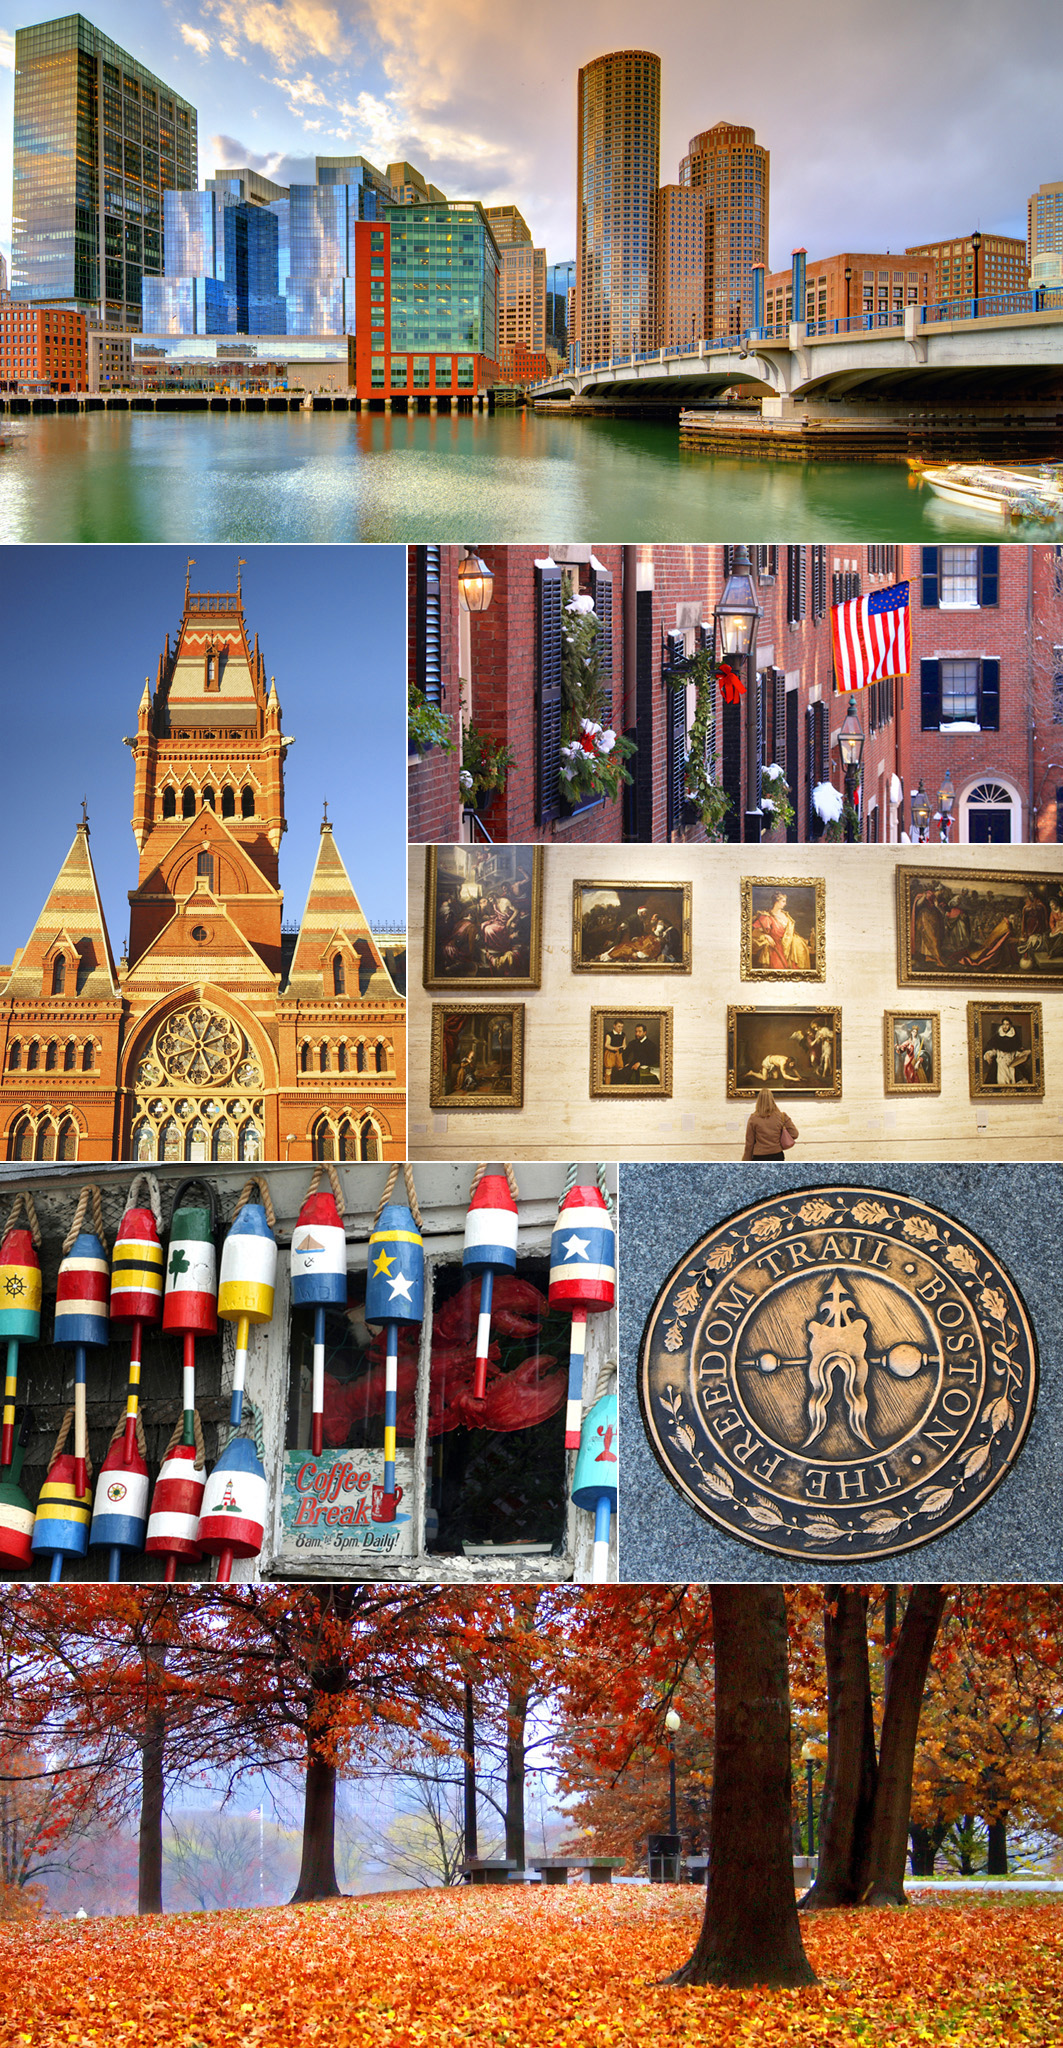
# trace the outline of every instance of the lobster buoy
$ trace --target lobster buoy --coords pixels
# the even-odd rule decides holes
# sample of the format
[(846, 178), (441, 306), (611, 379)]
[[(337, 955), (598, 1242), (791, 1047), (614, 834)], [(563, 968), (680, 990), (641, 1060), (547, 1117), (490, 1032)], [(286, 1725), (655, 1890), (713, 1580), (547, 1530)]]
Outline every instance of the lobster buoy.
[(597, 1185), (573, 1186), (563, 1196), (552, 1234), (548, 1294), (549, 1308), (571, 1309), (572, 1318), (565, 1442), (566, 1450), (579, 1448), (587, 1314), (612, 1308), (615, 1298), (615, 1230), (603, 1196)]
[(67, 1411), (39, 1497), (32, 1536), (32, 1552), (51, 1558), (50, 1579), (60, 1580), (64, 1557), (84, 1558), (88, 1549), (92, 1504), (84, 1462), (79, 1489), (76, 1454), (64, 1448), (71, 1420), (76, 1418), (73, 1411)]
[(311, 1449), (314, 1456), (320, 1456), (323, 1446), (325, 1308), (329, 1306), (347, 1308), (347, 1261), (345, 1232), (339, 1205), (343, 1203), (343, 1191), (335, 1168), (327, 1162), (333, 1192), (318, 1192), (321, 1169), (316, 1169), (293, 1231), (290, 1264), (291, 1297), (294, 1306), (309, 1305), (315, 1309), (312, 1396), (312, 1426)]
[(484, 1399), (489, 1346), (494, 1273), (516, 1269), (518, 1219), (517, 1205), (506, 1174), (485, 1174), (480, 1179), (472, 1195), (466, 1219), (463, 1255), (463, 1270), (481, 1275), (480, 1307), (477, 1330), (473, 1395), (478, 1401)]
[[(132, 1468), (134, 1463), (144, 1327), (158, 1324), (162, 1313), (164, 1262), (158, 1227), (158, 1190), (147, 1175), (138, 1175), (131, 1186), (127, 1205), (120, 1222), (112, 1259), (110, 1310), (111, 1325), (130, 1326), (131, 1346), (125, 1425), (125, 1453)], [(137, 1206), (136, 1195), (142, 1184), (147, 1188), (152, 1207)], [(116, 1560), (111, 1560), (117, 1577)]]
[[(73, 1241), (68, 1237), (59, 1269), (54, 1324), (54, 1342), (74, 1346), (74, 1433), (72, 1499), (77, 1502), (87, 1491), (86, 1350), (105, 1348), (109, 1342), (109, 1319), (108, 1310), (110, 1271), (108, 1256), (102, 1236), (102, 1202), (98, 1186), (83, 1190), (72, 1227)], [(81, 1221), (90, 1200), (94, 1203), (94, 1229), (84, 1229)]]
[[(250, 1325), (269, 1322), (273, 1315), (277, 1261), (277, 1246), (273, 1231), (274, 1218), (265, 1183), (258, 1183), (260, 1199), (252, 1202), (245, 1194), (223, 1244), (218, 1299), (218, 1316), (223, 1321), (236, 1321), (235, 1364), (230, 1421), (234, 1429), (241, 1421)], [(257, 1183), (248, 1182), (247, 1190)]]
[(31, 1561), (32, 1537), (34, 1517), (29, 1501), (20, 1484), (26, 1443), (29, 1435), (29, 1417), (25, 1414), (17, 1443), (13, 1443), (11, 1458), (0, 1481), (0, 1565), (19, 1570), (27, 1569)]
[(599, 1584), (607, 1581), (610, 1522), (618, 1501), (618, 1408), (615, 1383), (612, 1390), (597, 1398), (583, 1420), (571, 1496), (574, 1505), (596, 1515), (591, 1583)]
[(228, 1582), (233, 1559), (258, 1556), (264, 1540), (266, 1508), (266, 1475), (255, 1444), (245, 1436), (232, 1438), (211, 1472), (204, 1491), (198, 1541), (203, 1554), (219, 1556), (218, 1582)]
[[(398, 1342), (400, 1323), (421, 1323), (424, 1312), (424, 1243), (410, 1207), (385, 1200), (369, 1241), (365, 1310), (366, 1322), (383, 1322), (386, 1326), (384, 1441), (385, 1472), (378, 1520), (394, 1521), (396, 1509), (395, 1457), (397, 1410)], [(412, 1198), (412, 1177), (407, 1166), (408, 1188)]]
[(138, 1437), (134, 1435), (132, 1457), (128, 1454), (125, 1436), (120, 1430), (114, 1436), (98, 1475), (89, 1540), (91, 1546), (110, 1550), (109, 1579), (116, 1582), (120, 1575), (120, 1557), (123, 1550), (138, 1552), (143, 1551), (148, 1513), (149, 1478), (147, 1466)]
[[(21, 1194), (16, 1197), (0, 1248), (0, 1340), (6, 1340), (7, 1350), (3, 1414), (0, 1430), (0, 1468), (11, 1466), (14, 1455), (14, 1428), (19, 1346), (21, 1342), (35, 1342), (39, 1340), (42, 1291), (41, 1267), (38, 1252), (40, 1236), (31, 1197)], [(17, 1223), (21, 1209), (26, 1208), (27, 1224)], [(17, 1481), (11, 1481), (18, 1492)]]
[(153, 1492), (144, 1548), (148, 1554), (163, 1554), (168, 1558), (167, 1578), (174, 1576), (176, 1559), (180, 1557), (195, 1561), (203, 1555), (199, 1540), (199, 1529), (205, 1485), (205, 1463), (195, 1443), (173, 1442), (166, 1451)]
[(192, 1336), (217, 1334), (217, 1281), (214, 1239), (213, 1189), (208, 1187), (209, 1203), (183, 1201), (186, 1187), (203, 1183), (186, 1183), (178, 1190), (170, 1229), (162, 1321), (163, 1333)]

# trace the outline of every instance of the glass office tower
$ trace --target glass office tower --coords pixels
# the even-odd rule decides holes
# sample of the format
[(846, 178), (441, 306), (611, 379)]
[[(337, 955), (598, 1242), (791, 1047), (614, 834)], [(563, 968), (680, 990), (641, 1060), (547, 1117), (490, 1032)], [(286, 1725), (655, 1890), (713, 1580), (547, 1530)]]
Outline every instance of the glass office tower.
[(432, 206), (394, 206), (387, 209), (391, 249), (391, 350), (471, 351), (495, 358), (499, 253), (482, 207), (476, 202), (454, 201)]
[(12, 298), (72, 306), (108, 326), (140, 328), (142, 279), (162, 275), (164, 264), (162, 191), (194, 187), (198, 178), (197, 111), (79, 14), (15, 32)]
[(284, 334), (285, 304), (278, 283), (279, 223), (273, 207), (246, 203), (225, 186), (200, 192), (165, 192), (164, 211), (167, 257), (165, 277), (143, 280), (143, 331), (153, 334)]

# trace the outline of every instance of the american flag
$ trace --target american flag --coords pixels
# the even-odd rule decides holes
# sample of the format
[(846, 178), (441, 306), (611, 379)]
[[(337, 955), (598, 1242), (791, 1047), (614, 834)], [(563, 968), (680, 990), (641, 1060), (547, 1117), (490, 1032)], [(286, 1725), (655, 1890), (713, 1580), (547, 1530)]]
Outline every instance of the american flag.
[(836, 688), (841, 693), (858, 691), (879, 680), (909, 674), (911, 648), (909, 594), (909, 583), (905, 581), (831, 608), (831, 616)]

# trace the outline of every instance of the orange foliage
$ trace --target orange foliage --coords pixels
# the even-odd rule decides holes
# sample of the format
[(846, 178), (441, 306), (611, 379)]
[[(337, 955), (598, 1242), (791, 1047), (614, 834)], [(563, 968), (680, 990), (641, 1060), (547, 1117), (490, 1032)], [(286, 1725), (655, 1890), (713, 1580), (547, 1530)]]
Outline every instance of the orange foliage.
[(695, 1940), (702, 1901), (694, 1889), (572, 1888), (418, 1893), (309, 1907), (131, 1921), (45, 1922), (28, 1929), (0, 1928), (0, 1965), (6, 1988), (0, 2011), (0, 2043), (16, 2048), (89, 2048), (119, 2040), (156, 2048), (278, 2048), (308, 2040), (339, 2048), (454, 2048), (463, 2043), (505, 2043), (507, 2048), (628, 2048), (632, 2043), (675, 2044), (801, 2044), (807, 2048), (912, 2048), (929, 2041), (976, 2048), (1017, 2042), (1047, 2048), (1063, 2039), (1063, 1907), (1039, 1903), (916, 1906), (903, 1913), (821, 1914), (804, 1927), (809, 1956), (822, 1981), (808, 1990), (767, 1992), (669, 1988), (658, 1980), (685, 1960)]

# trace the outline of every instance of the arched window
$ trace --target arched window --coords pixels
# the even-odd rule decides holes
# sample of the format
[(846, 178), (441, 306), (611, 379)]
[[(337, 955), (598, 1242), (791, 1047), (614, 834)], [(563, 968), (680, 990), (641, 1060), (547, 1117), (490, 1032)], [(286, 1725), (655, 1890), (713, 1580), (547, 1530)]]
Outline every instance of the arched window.
[(38, 1041), (33, 1041), (28, 1048), (26, 1065), (28, 1070), (35, 1070), (38, 1068), (40, 1059), (40, 1049)]
[(255, 813), (255, 794), (252, 786), (244, 786), (241, 795), (241, 814), (244, 818), (253, 817)]
[(51, 992), (53, 996), (62, 995), (65, 989), (66, 973), (66, 956), (61, 954), (56, 957), (53, 966), (51, 984)]
[(172, 786), (168, 786), (163, 790), (162, 805), (162, 818), (170, 818), (176, 816), (176, 792)]
[(159, 1130), (157, 1143), (158, 1147), (157, 1157), (164, 1162), (181, 1160), (183, 1156), (181, 1129), (173, 1118), (166, 1121)]
[(360, 1152), (362, 1160), (373, 1161), (380, 1159), (381, 1149), (379, 1134), (370, 1119), (365, 1119), (361, 1127), (361, 1141)]
[(211, 650), (206, 654), (205, 671), (205, 686), (208, 691), (216, 688), (217, 670), (217, 661), (215, 652)]
[(211, 1159), (217, 1163), (228, 1163), (233, 1161), (235, 1156), (235, 1146), (234, 1133), (229, 1121), (216, 1125), (213, 1135), (211, 1149)]
[(150, 1124), (144, 1119), (134, 1125), (131, 1143), (132, 1157), (139, 1162), (150, 1161), (155, 1158), (155, 1134)]
[(348, 1052), (346, 1042), (341, 1042), (338, 1047), (337, 1052), (337, 1070), (345, 1073), (348, 1069)]
[(8, 1058), (8, 1068), (13, 1071), (20, 1069), (22, 1051), (20, 1041), (14, 1041), (10, 1047)]
[(72, 1071), (76, 1069), (76, 1059), (77, 1051), (75, 1042), (71, 1040), (66, 1043), (64, 1050), (63, 1066), (65, 1071)]
[(186, 787), (182, 793), (182, 817), (191, 818), (195, 816), (195, 791), (190, 787)]
[(9, 1142), (9, 1156), (15, 1160), (30, 1160), (33, 1156), (33, 1128), (28, 1118), (22, 1116), (14, 1125)]
[(301, 1045), (300, 1050), (300, 1071), (304, 1073), (309, 1072), (310, 1062), (310, 1047), (308, 1042), (304, 1041)]
[(215, 809), (215, 793), (213, 787), (208, 785), (203, 788), (201, 795), (202, 806), (205, 808)]
[(74, 1160), (77, 1156), (77, 1127), (70, 1117), (62, 1119), (59, 1129), (56, 1153), (57, 1160)]
[(378, 1041), (375, 1048), (375, 1068), (378, 1073), (385, 1071), (386, 1065), (386, 1057), (385, 1048), (382, 1041)]
[(94, 1068), (94, 1043), (90, 1041), (84, 1045), (82, 1056), (82, 1071), (91, 1072)]
[(316, 1161), (327, 1160), (334, 1160), (336, 1156), (336, 1141), (335, 1134), (326, 1119), (322, 1117), (314, 1125), (312, 1135), (313, 1156)]
[(197, 878), (205, 879), (209, 889), (213, 890), (214, 880), (214, 867), (212, 855), (206, 850), (201, 850), (197, 856)]
[(55, 1128), (50, 1119), (45, 1117), (38, 1126), (34, 1151), (34, 1158), (38, 1161), (52, 1161), (56, 1155), (56, 1137)]
[(364, 1072), (366, 1069), (366, 1055), (364, 1041), (358, 1041), (356, 1057), (356, 1067), (358, 1072)]
[(333, 981), (333, 993), (340, 996), (346, 994), (345, 975), (345, 964), (342, 956), (338, 953), (334, 956), (332, 965)]
[(252, 1123), (247, 1123), (241, 1128), (239, 1136), (239, 1161), (257, 1163), (262, 1157), (262, 1137), (258, 1127)]
[(185, 1160), (192, 1162), (203, 1162), (209, 1157), (209, 1143), (207, 1130), (201, 1119), (197, 1117), (188, 1125), (185, 1136)]
[(319, 1057), (320, 1071), (324, 1073), (329, 1071), (329, 1047), (327, 1042), (322, 1042), (319, 1049)]
[(338, 1152), (340, 1160), (356, 1160), (358, 1156), (358, 1132), (348, 1119), (343, 1119), (339, 1127), (338, 1140)]
[(45, 1069), (51, 1071), (56, 1070), (58, 1063), (58, 1047), (56, 1041), (52, 1041), (47, 1044), (45, 1059)]
[(231, 786), (225, 786), (222, 791), (221, 813), (223, 817), (231, 817), (235, 815), (235, 794)]

